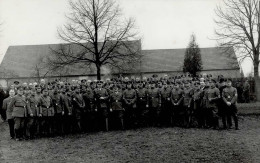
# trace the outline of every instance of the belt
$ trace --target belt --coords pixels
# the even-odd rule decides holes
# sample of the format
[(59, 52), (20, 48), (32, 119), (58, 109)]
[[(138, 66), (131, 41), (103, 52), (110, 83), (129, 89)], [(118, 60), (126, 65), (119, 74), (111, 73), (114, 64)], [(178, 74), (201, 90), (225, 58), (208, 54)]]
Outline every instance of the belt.
[(52, 106), (48, 107), (46, 106), (41, 106), (48, 109)]
[(27, 106), (14, 106), (17, 107), (25, 108)]

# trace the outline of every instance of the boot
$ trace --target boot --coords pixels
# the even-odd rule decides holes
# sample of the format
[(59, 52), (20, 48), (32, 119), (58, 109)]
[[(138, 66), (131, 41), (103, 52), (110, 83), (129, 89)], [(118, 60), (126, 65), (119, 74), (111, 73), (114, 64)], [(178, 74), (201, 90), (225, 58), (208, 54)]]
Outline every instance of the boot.
[(19, 141), (19, 136), (20, 138), (19, 134), (19, 130), (17, 129), (15, 129), (15, 135), (16, 141)]

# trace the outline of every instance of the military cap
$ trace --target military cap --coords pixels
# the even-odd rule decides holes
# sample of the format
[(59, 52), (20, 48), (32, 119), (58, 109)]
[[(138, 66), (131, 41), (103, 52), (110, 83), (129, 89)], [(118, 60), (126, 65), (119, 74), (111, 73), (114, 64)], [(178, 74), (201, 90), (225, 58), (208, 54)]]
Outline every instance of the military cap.
[(25, 86), (27, 87), (24, 87), (24, 90), (29, 90), (29, 87)]
[(24, 87), (20, 85), (20, 86), (17, 87), (17, 90), (24, 90)]
[(103, 84), (103, 81), (101, 80), (99, 80), (95, 83), (99, 84)]
[(227, 78), (226, 82), (227, 81), (228, 82), (232, 82), (232, 79), (231, 78)]

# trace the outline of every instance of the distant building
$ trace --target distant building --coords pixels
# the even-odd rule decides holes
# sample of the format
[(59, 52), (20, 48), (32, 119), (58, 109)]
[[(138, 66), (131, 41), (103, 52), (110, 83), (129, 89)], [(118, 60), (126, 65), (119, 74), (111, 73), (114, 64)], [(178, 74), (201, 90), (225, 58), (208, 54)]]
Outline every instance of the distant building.
[[(32, 45), (10, 46), (8, 49), (0, 66), (0, 68), (4, 68), (6, 71), (15, 72), (15, 76), (13, 77), (11, 76), (5, 77), (9, 83), (15, 81), (13, 80), (18, 80), (30, 82), (37, 80), (39, 76), (41, 76), (48, 70), (42, 67), (37, 77), (36, 69), (36, 65), (41, 64), (41, 62), (45, 62), (47, 56), (52, 55), (50, 49), (57, 48), (60, 44), (48, 44), (46, 45)], [(160, 77), (166, 74), (171, 75), (178, 74), (182, 73), (182, 69), (185, 52), (185, 48), (183, 49), (167, 49), (145, 50), (141, 50), (141, 53), (143, 56), (139, 63), (134, 65), (135, 69), (128, 71), (124, 72), (120, 72), (112, 70), (108, 67), (103, 68), (101, 72), (106, 76), (110, 76), (122, 74), (126, 76), (150, 76), (153, 74), (158, 74)], [(233, 48), (218, 48), (215, 47), (211, 48), (201, 48), (201, 55), (203, 66), (203, 70), (201, 73), (211, 74), (214, 76), (222, 75), (230, 77), (241, 77), (240, 68), (237, 61), (235, 53)], [(95, 78), (96, 71), (94, 65), (91, 69), (79, 68), (72, 67), (69, 68), (68, 74), (48, 74), (44, 77), (52, 79), (62, 77), (69, 80), (73, 78), (74, 79), (91, 78), (91, 79)], [(134, 43), (141, 45), (140, 39)]]

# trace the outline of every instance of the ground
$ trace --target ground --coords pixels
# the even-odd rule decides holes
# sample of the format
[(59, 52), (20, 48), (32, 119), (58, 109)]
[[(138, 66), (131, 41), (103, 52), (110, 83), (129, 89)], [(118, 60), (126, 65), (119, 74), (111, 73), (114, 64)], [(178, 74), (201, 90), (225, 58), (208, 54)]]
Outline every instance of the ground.
[(165, 128), (146, 128), (134, 130), (102, 132), (87, 134), (69, 135), (64, 137), (47, 138), (43, 138), (35, 140), (17, 142), (13, 140), (9, 140), (8, 129), (7, 123), (0, 123), (0, 162), (77, 162), (163, 162), (244, 162), (248, 163), (253, 162), (260, 162), (260, 116), (239, 116), (240, 130), (221, 130), (221, 131), (205, 129), (201, 129)]

